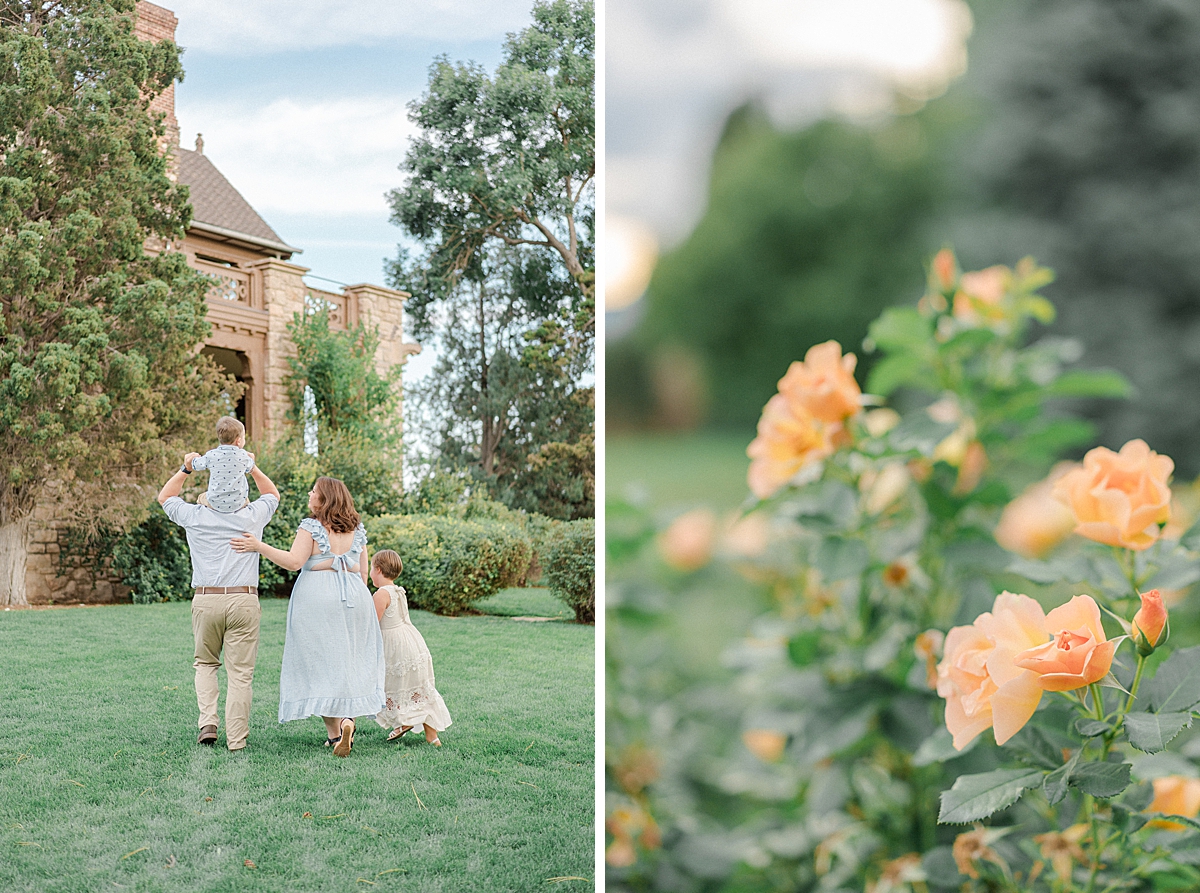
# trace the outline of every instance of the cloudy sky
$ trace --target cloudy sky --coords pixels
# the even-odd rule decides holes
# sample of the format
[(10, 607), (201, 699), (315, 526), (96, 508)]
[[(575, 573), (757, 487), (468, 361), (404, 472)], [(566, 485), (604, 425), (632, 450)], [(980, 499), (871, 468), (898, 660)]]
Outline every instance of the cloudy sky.
[[(401, 231), (389, 223), (384, 193), (402, 183), (398, 168), (414, 129), (407, 118), (407, 104), (423, 94), (431, 61), (442, 53), (454, 61), (475, 61), (491, 72), (499, 63), (506, 35), (528, 26), (531, 0), (341, 0), (157, 0), (179, 18), (176, 39), (184, 51), (185, 82), (177, 86), (176, 105), (183, 147), (192, 148), (197, 133), (203, 133), (206, 155), (282, 238), (304, 252), (292, 259), (320, 276), (344, 284), (367, 282), (383, 284), (383, 260), (393, 254)], [(409, 379), (429, 366), (429, 352), (412, 360)], [(329, 287), (331, 283), (313, 278), (312, 285)]]

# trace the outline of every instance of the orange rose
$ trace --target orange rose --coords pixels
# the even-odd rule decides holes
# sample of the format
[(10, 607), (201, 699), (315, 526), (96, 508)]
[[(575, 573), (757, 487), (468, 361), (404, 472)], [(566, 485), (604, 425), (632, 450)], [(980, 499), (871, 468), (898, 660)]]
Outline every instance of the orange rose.
[[(1173, 775), (1153, 780), (1154, 798), (1146, 811), (1195, 818), (1200, 811), (1200, 779)], [(1181, 823), (1158, 820), (1154, 820), (1151, 825), (1171, 830), (1185, 830), (1186, 826)]]
[(957, 278), (957, 262), (953, 251), (948, 248), (943, 248), (933, 258), (931, 266), (930, 286), (938, 291), (947, 291), (953, 287)]
[(1086, 453), (1082, 467), (1068, 473), (1059, 480), (1054, 491), (1056, 496), (1072, 508), (1077, 522), (1075, 533), (1101, 543), (1137, 550), (1146, 550), (1158, 540), (1161, 526), (1169, 520), (1171, 495), (1168, 482), (1174, 467), (1173, 461), (1150, 450), (1144, 441), (1138, 439), (1126, 443), (1117, 454), (1103, 447), (1098, 447)]
[(670, 567), (683, 572), (692, 572), (706, 565), (711, 559), (717, 533), (717, 518), (710, 509), (699, 508), (678, 516), (658, 538), (658, 547), (663, 559)]
[(853, 354), (842, 355), (840, 344), (834, 340), (810, 347), (803, 362), (793, 362), (778, 385), (779, 393), (804, 406), (816, 420), (828, 423), (839, 423), (860, 410), (862, 403), (862, 393), (853, 375), (857, 357)]
[(787, 742), (787, 736), (775, 730), (761, 729), (752, 729), (743, 732), (742, 739), (748, 750), (761, 760), (765, 762), (776, 762), (782, 758)]
[(841, 426), (826, 426), (815, 420), (803, 405), (777, 393), (766, 404), (758, 425), (758, 435), (747, 448), (747, 455), (752, 459), (748, 473), (748, 482), (751, 490), (760, 498), (766, 498), (776, 492), (805, 465), (831, 455), (835, 450), (835, 436), (841, 433)]
[(1167, 621), (1168, 615), (1160, 590), (1156, 589), (1146, 593), (1139, 593), (1141, 600), (1141, 607), (1136, 613), (1132, 622), (1133, 637), (1140, 653), (1145, 646), (1150, 653), (1158, 645)]
[(1098, 681), (1106, 676), (1111, 666), (1117, 642), (1107, 640), (1102, 626), (1099, 608), (1089, 595), (1077, 595), (1069, 602), (1054, 609), (1045, 617), (1045, 630), (1052, 636), (1051, 641), (1028, 649), (1015, 656), (1013, 660), (1014, 665), (1034, 673), (1041, 688), (1047, 691), (1066, 691), (1078, 689)]
[(960, 290), (954, 295), (952, 313), (955, 318), (969, 325), (981, 325), (1002, 320), (1007, 316), (1002, 301), (1012, 284), (1012, 274), (1008, 267), (997, 265), (984, 270), (964, 273), (959, 280)]
[(978, 734), (991, 726), (998, 744), (1003, 744), (1026, 724), (1035, 711), (1043, 692), (1035, 674), (1013, 664), (1014, 656), (1046, 641), (1045, 616), (1040, 604), (1028, 596), (1004, 592), (997, 596), (992, 612), (980, 615), (971, 627), (953, 627), (946, 636), (943, 661), (937, 666), (937, 692), (946, 700), (945, 719), (956, 749), (961, 750)]
[(1031, 486), (1009, 503), (1002, 512), (994, 534), (996, 541), (1007, 550), (1029, 558), (1040, 558), (1069, 535), (1075, 527), (1074, 513), (1053, 496), (1055, 481), (1073, 467), (1074, 463), (1059, 463), (1047, 478)]

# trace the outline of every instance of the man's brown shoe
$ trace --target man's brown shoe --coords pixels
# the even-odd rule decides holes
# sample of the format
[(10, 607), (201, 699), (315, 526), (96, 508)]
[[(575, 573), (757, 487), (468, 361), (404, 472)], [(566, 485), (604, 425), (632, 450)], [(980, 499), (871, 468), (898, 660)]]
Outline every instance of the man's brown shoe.
[(203, 745), (212, 746), (217, 742), (218, 734), (217, 726), (213, 725), (207, 725), (201, 728), (198, 738), (198, 743)]

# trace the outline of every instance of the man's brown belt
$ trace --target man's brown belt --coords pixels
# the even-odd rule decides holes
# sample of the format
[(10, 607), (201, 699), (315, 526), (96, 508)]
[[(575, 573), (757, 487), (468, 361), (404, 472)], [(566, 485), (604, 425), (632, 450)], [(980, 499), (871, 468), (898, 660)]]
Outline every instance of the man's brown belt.
[(257, 595), (257, 587), (243, 586), (217, 587), (204, 586), (195, 588), (195, 594), (199, 595), (216, 594), (240, 594), (247, 593)]

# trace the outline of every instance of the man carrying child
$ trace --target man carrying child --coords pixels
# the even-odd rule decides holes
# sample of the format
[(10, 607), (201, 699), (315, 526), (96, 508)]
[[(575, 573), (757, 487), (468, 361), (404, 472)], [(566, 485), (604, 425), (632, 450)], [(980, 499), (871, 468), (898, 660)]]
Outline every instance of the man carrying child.
[[(254, 666), (257, 653), (261, 610), (258, 601), (259, 553), (236, 553), (230, 546), (231, 539), (251, 530), (259, 538), (279, 505), (279, 490), (242, 449), (245, 428), (235, 418), (223, 417), (218, 424), (218, 437), (223, 446), (211, 451), (208, 505), (188, 503), (180, 497), (183, 485), (200, 454), (188, 453), (183, 464), (157, 495), (167, 516), (186, 531), (192, 568), (193, 601), (192, 614), (195, 650), (195, 683), (199, 712), (199, 744), (214, 745), (218, 738), (218, 672), (223, 651), (229, 680), (225, 707), (227, 748), (235, 752), (247, 746)], [(261, 495), (250, 503), (244, 475), (248, 469)], [(232, 477), (241, 477), (240, 495)], [(218, 476), (217, 465), (222, 466), (223, 477)], [(236, 454), (249, 457), (248, 464)]]

